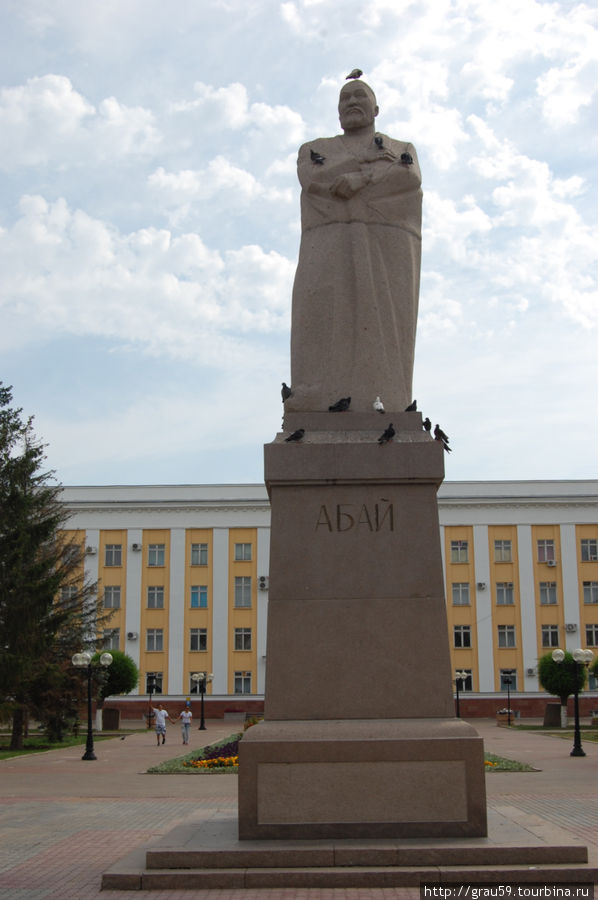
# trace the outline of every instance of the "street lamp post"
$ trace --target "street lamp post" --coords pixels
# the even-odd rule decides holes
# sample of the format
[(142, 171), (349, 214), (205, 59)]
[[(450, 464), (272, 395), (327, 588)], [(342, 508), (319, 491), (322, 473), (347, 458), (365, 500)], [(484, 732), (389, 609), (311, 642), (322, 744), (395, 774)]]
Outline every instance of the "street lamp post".
[[(87, 651), (74, 654), (72, 658), (72, 665), (79, 668), (87, 668), (87, 710), (88, 716), (86, 750), (81, 760), (96, 760), (97, 758), (94, 752), (93, 732), (92, 723), (92, 654)], [(106, 667), (112, 664), (113, 658), (110, 653), (106, 652), (101, 654), (99, 661), (101, 666)]]
[(196, 683), (199, 694), (200, 692), (201, 702), (200, 724), (198, 730), (206, 730), (204, 707), (204, 700), (207, 684), (213, 680), (213, 673), (200, 672), (191, 674), (192, 680)]
[(466, 680), (469, 673), (463, 670), (455, 672), (456, 698), (456, 717), (460, 717), (460, 687), (462, 690), (462, 682)]
[[(578, 648), (572, 652), (574, 669), (576, 678), (574, 684), (574, 743), (570, 755), (575, 757), (586, 756), (585, 752), (582, 747), (581, 740), (579, 713), (579, 703), (578, 696), (579, 692), (578, 683), (578, 676), (585, 665), (586, 669), (590, 664), (593, 657), (593, 651), (586, 649)], [(552, 654), (552, 659), (558, 663), (562, 663), (565, 659), (565, 655), (564, 651), (560, 649), (555, 649)]]
[(508, 676), (503, 679), (506, 685), (507, 689), (507, 725), (510, 726), (511, 724), (511, 716), (510, 693), (510, 688), (512, 683), (512, 679)]
[(154, 692), (156, 685), (156, 677), (152, 674), (148, 674), (146, 683), (149, 697), (149, 703), (147, 719), (148, 721), (148, 729), (151, 728), (153, 713), (152, 700), (152, 696)]

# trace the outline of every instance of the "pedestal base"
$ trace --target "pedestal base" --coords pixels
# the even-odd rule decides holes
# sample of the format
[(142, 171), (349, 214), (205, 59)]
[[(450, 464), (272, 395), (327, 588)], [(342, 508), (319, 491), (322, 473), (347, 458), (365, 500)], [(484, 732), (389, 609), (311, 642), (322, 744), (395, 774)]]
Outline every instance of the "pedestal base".
[(378, 719), (299, 721), (265, 721), (249, 729), (240, 745), (239, 812), (239, 836), (241, 840), (263, 838), (294, 839), (428, 837), (479, 837), (487, 834), (483, 750), (482, 742), (473, 728), (460, 719)]

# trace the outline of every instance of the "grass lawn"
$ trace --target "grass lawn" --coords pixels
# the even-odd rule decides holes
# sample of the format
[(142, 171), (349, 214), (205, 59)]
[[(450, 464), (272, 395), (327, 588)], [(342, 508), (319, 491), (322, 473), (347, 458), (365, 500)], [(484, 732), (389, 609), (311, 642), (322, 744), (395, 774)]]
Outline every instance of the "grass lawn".
[[(541, 725), (526, 725), (518, 724), (511, 727), (516, 730), (536, 731), (548, 735), (573, 741), (574, 735), (574, 730), (572, 725), (568, 725), (567, 728), (560, 728), (548, 727)], [(580, 724), (580, 730), (582, 741), (598, 742), (598, 728), (594, 725), (588, 725)]]
[[(61, 743), (52, 743), (42, 734), (33, 735), (24, 739), (24, 746), (22, 750), (9, 750), (10, 736), (6, 734), (0, 735), (0, 760), (58, 749), (62, 749), (73, 746), (81, 745), (85, 745), (87, 736), (86, 733), (78, 736), (69, 735)], [(103, 736), (94, 734), (94, 743), (98, 741), (109, 739), (109, 736)]]

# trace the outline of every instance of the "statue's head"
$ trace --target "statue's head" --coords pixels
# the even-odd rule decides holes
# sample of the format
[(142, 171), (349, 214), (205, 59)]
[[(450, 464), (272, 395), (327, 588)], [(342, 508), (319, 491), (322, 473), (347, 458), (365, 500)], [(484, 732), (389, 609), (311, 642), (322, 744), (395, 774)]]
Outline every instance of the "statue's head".
[(344, 131), (362, 128), (372, 124), (379, 111), (373, 90), (364, 82), (360, 80), (352, 80), (341, 88), (338, 107), (340, 123)]

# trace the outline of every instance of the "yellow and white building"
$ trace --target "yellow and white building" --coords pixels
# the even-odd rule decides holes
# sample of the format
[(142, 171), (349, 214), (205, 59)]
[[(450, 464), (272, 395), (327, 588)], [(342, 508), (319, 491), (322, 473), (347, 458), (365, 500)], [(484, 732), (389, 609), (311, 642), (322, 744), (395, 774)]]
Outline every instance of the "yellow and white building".
[[(141, 672), (139, 694), (145, 694), (148, 674), (154, 674), (164, 695), (184, 697), (197, 690), (190, 674), (203, 670), (215, 674), (209, 692), (220, 697), (263, 696), (266, 654), (270, 509), (264, 485), (209, 485), (65, 487), (62, 498), (71, 514), (70, 525), (84, 549), (86, 576), (99, 582), (99, 594), (115, 613), (101, 637), (106, 646), (123, 650), (136, 660)], [(503, 694), (507, 678), (512, 692), (531, 696), (538, 693), (537, 658), (552, 648), (598, 647), (598, 480), (570, 481), (444, 482), (439, 493), (439, 512), (453, 670), (468, 672), (462, 690), (470, 696)]]

